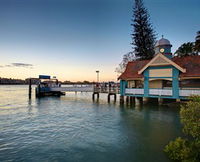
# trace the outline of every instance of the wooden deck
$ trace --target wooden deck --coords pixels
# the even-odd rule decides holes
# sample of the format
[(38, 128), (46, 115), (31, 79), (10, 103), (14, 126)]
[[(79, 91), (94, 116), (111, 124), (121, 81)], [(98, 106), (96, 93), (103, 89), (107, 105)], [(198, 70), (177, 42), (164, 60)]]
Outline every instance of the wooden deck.
[(65, 87), (60, 87), (57, 85), (49, 87), (37, 87), (36, 90), (36, 97), (50, 95), (64, 94), (66, 92), (91, 92), (93, 100), (95, 100), (95, 96), (97, 96), (97, 99), (99, 99), (100, 93), (104, 93), (108, 94), (108, 102), (110, 102), (111, 95), (112, 96), (114, 96), (114, 101), (116, 101), (117, 95), (120, 91), (120, 88), (118, 84), (112, 84), (108, 85), (104, 84), (98, 84), (94, 85), (76, 85)]

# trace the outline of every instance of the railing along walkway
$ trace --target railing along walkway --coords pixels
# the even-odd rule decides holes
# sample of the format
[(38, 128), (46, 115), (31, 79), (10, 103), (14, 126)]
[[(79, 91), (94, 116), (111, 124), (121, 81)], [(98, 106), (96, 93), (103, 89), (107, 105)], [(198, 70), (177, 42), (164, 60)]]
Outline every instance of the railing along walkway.
[(50, 88), (51, 91), (58, 92), (58, 91), (63, 92), (88, 92), (103, 93), (113, 93), (118, 94), (120, 90), (120, 88), (116, 86), (107, 87), (103, 86), (87, 85), (85, 86), (80, 86), (64, 87), (54, 87)]
[[(173, 96), (173, 92), (172, 89), (149, 89), (149, 95), (158, 96)], [(180, 89), (179, 92), (179, 96), (183, 97), (187, 97), (193, 95), (200, 95), (200, 90), (198, 89)], [(144, 89), (140, 88), (126, 88), (125, 90), (125, 94), (132, 95), (144, 95)]]
[(120, 88), (116, 86), (110, 87), (105, 87), (101, 86), (99, 87), (94, 87), (94, 92), (99, 93), (112, 93), (119, 94), (120, 90)]

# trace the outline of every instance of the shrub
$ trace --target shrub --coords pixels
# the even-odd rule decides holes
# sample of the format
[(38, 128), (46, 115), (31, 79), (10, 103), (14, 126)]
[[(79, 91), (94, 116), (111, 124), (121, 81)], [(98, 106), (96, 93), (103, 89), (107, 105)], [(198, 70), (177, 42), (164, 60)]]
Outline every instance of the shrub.
[(188, 137), (184, 139), (180, 137), (176, 138), (175, 141), (171, 141), (165, 148), (164, 151), (168, 154), (169, 158), (176, 161), (191, 162), (196, 162), (200, 161), (200, 96), (194, 96), (190, 97), (191, 100), (185, 105), (181, 106), (180, 114), (181, 122), (183, 125), (183, 133)]

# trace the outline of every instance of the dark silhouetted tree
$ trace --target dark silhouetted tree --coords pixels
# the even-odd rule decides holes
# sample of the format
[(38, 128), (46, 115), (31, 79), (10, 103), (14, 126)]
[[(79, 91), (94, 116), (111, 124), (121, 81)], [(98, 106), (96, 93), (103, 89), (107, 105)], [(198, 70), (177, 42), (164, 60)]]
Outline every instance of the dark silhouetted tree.
[(132, 43), (134, 51), (135, 54), (138, 59), (142, 60), (147, 59), (151, 59), (154, 55), (155, 54), (154, 47), (156, 38), (155, 33), (153, 29), (152, 25), (150, 21), (150, 17), (146, 8), (144, 7), (143, 0), (135, 0), (135, 4), (133, 8), (133, 20), (132, 18), (133, 24), (130, 24), (133, 26)]
[(129, 52), (123, 56), (123, 60), (122, 61), (119, 65), (115, 70), (115, 72), (119, 73), (123, 73), (125, 71), (126, 65), (127, 65), (129, 61), (131, 61), (135, 60), (135, 56), (133, 52)]
[(195, 50), (199, 55), (200, 51), (200, 31), (198, 31), (197, 34), (195, 44)]
[(133, 20), (132, 18), (133, 24), (131, 24), (133, 27), (132, 41), (133, 49), (135, 49), (131, 52), (129, 52), (123, 56), (123, 60), (115, 70), (118, 73), (123, 73), (125, 69), (128, 62), (131, 61), (138, 59), (141, 60), (147, 59), (151, 59), (154, 55), (155, 53), (154, 48), (156, 37), (155, 38), (155, 33), (150, 22), (150, 18), (146, 8), (144, 7), (143, 2), (142, 0), (135, 0), (135, 4), (133, 10)]
[(175, 53), (175, 55), (180, 57), (193, 55), (197, 55), (197, 54), (194, 49), (194, 43), (192, 42), (188, 42), (183, 44), (182, 44)]

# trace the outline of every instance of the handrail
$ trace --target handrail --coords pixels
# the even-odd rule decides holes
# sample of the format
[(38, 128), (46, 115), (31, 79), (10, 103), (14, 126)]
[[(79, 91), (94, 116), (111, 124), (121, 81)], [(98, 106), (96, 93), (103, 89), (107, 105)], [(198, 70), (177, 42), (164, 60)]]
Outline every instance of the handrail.
[(184, 89), (186, 90), (182, 89), (180, 90), (179, 91), (179, 95), (182, 96), (189, 97), (187, 96), (196, 95), (200, 95), (200, 90), (196, 90), (192, 89), (194, 90)]

